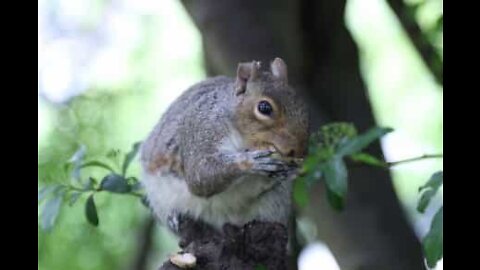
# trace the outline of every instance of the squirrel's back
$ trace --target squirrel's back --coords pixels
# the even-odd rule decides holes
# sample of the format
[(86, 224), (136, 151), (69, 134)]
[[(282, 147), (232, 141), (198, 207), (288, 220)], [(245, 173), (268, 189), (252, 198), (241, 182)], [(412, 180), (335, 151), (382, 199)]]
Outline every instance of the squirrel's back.
[[(167, 167), (171, 167), (173, 173), (178, 168), (174, 168), (180, 165), (178, 160), (176, 160), (179, 150), (180, 131), (185, 116), (192, 113), (199, 117), (208, 117), (215, 114), (214, 112), (220, 110), (223, 104), (228, 104), (228, 100), (231, 96), (233, 91), (229, 89), (234, 86), (234, 79), (224, 76), (219, 76), (208, 78), (191, 86), (172, 103), (165, 112), (158, 123), (149, 135), (142, 145), (141, 154), (142, 163), (147, 166), (147, 170), (153, 172), (162, 166)], [(208, 112), (210, 115), (200, 115)]]

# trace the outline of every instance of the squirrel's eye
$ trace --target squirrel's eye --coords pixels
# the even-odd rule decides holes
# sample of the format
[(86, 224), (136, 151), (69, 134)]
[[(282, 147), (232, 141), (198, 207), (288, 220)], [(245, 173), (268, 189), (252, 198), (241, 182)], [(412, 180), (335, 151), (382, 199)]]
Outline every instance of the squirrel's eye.
[(272, 107), (270, 103), (266, 101), (261, 101), (258, 103), (258, 107), (257, 107), (259, 112), (265, 115), (271, 115), (272, 111), (273, 111)]

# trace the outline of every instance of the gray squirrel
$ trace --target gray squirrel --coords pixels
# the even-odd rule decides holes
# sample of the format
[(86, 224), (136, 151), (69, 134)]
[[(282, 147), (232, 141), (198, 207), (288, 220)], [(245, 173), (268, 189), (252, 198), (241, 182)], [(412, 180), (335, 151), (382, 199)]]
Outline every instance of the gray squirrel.
[(306, 155), (309, 125), (307, 107), (300, 95), (288, 84), (287, 67), (282, 59), (277, 58), (271, 63), (270, 71), (261, 71), (260, 62), (238, 63), (236, 79), (222, 76), (207, 79), (189, 88), (169, 107), (141, 147), (141, 162), (143, 170), (142, 183), (145, 188), (149, 205), (160, 222), (175, 227), (171, 222), (172, 215), (183, 214), (204, 222), (219, 229), (226, 223), (241, 225), (253, 220), (276, 222), (288, 226), (291, 210), (292, 177), (297, 171), (291, 160), (300, 160)]

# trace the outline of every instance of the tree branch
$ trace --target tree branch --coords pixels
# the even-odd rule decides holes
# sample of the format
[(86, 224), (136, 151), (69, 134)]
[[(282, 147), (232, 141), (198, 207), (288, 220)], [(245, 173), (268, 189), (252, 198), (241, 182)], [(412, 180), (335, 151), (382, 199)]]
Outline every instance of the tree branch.
[(405, 4), (403, 0), (387, 0), (390, 6), (396, 15), (401, 24), (407, 33), (412, 43), (419, 53), (423, 61), (434, 77), (437, 83), (443, 86), (443, 61), (440, 55), (431, 43), (427, 41), (421, 29), (416, 21), (409, 12), (408, 8)]
[[(184, 216), (179, 219), (180, 248), (182, 246), (182, 252), (186, 252), (192, 254), (196, 257), (196, 265), (194, 269), (201, 270), (210, 270), (231, 269), (254, 270), (261, 266), (265, 269), (286, 270), (288, 232), (284, 225), (276, 223), (252, 221), (241, 227), (236, 226), (229, 224), (224, 225), (221, 231), (215, 229), (200, 221), (196, 221)], [(168, 260), (160, 268), (160, 270), (177, 270), (181, 269)]]

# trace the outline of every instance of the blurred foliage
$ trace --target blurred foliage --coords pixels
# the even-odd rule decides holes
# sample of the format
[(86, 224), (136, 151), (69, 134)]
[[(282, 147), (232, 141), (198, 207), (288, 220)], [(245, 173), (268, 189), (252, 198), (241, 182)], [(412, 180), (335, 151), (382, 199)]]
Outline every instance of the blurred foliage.
[[(375, 127), (359, 135), (353, 124), (337, 122), (324, 125), (318, 132), (312, 134), (309, 144), (309, 154), (305, 160), (300, 176), (295, 180), (293, 194), (297, 206), (304, 207), (309, 201), (308, 195), (310, 187), (320, 181), (325, 183), (326, 197), (331, 207), (336, 210), (341, 211), (345, 207), (344, 203), (348, 187), (348, 173), (345, 158), (360, 164), (375, 166), (381, 168), (388, 169), (401, 163), (417, 161), (430, 158), (442, 158), (444, 155), (426, 155), (416, 158), (392, 162), (385, 162), (376, 157), (362, 151), (366, 149), (369, 145), (378, 140), (383, 136), (393, 131), (394, 129)], [(433, 268), (443, 256), (443, 207), (441, 207), (435, 215), (429, 231), (423, 240), (423, 249), (428, 266)], [(441, 171), (432, 175), (428, 182), (419, 188), (421, 195), (417, 208), (420, 213), (424, 213), (432, 198), (436, 194), (443, 182), (443, 172)]]
[[(87, 147), (83, 144), (63, 166), (64, 176), (55, 184), (49, 184), (40, 189), (38, 193), (38, 203), (45, 201), (41, 216), (41, 225), (45, 231), (50, 231), (54, 224), (63, 203), (67, 203), (71, 208), (79, 198), (88, 196), (84, 205), (86, 220), (95, 227), (99, 225), (99, 218), (94, 196), (102, 192), (113, 194), (126, 194), (135, 196), (140, 198), (142, 203), (148, 208), (138, 180), (134, 175), (127, 176), (127, 171), (139, 150), (140, 143), (135, 143), (130, 151), (124, 155), (120, 150), (113, 149), (107, 152), (103, 160), (87, 158)], [(403, 161), (387, 163), (362, 151), (393, 129), (376, 127), (359, 134), (353, 124), (337, 122), (325, 125), (317, 132), (311, 135), (309, 146), (309, 154), (305, 160), (300, 177), (295, 180), (293, 195), (296, 203), (302, 207), (308, 203), (308, 189), (320, 180), (324, 181), (326, 188), (326, 197), (333, 208), (339, 211), (343, 210), (348, 187), (348, 173), (345, 158), (363, 164), (387, 168)], [(443, 206), (435, 216), (432, 222), (430, 230), (423, 240), (425, 256), (429, 267), (434, 267), (439, 259), (443, 257)], [(421, 195), (417, 208), (419, 212), (424, 212), (431, 199), (437, 192), (443, 182), (443, 172), (436, 172), (427, 183), (419, 188)], [(81, 171), (92, 167), (103, 172), (100, 183), (93, 176), (84, 177)], [(407, 160), (409, 161), (420, 160), (421, 158)]]
[[(178, 1), (114, 1), (92, 0), (87, 1), (69, 0), (54, 1), (39, 0), (39, 113), (38, 184), (39, 190), (48, 185), (65, 184), (72, 176), (63, 167), (81, 145), (87, 146), (86, 159), (93, 158), (108, 165), (120, 175), (122, 171), (121, 159), (125, 156), (117, 154), (118, 162), (108, 157), (116, 154), (111, 149), (130, 150), (134, 142), (142, 140), (158, 120), (163, 110), (186, 88), (204, 77), (200, 36)], [(102, 191), (95, 194), (93, 199), (99, 222), (98, 227), (91, 226), (86, 219), (86, 204), (90, 193), (72, 193), (59, 207), (54, 229), (48, 234), (42, 228), (43, 210), (48, 199), (42, 200), (38, 207), (39, 220), (38, 233), (38, 269), (78, 269), (99, 270), (128, 268), (136, 255), (142, 224), (152, 215), (140, 202), (138, 197), (113, 194)], [(148, 269), (153, 269), (177, 246), (173, 237), (165, 228), (154, 226), (153, 241), (148, 260)], [(110, 171), (96, 166), (87, 166), (80, 171), (85, 181), (90, 177), (96, 180), (95, 189)], [(132, 161), (126, 172), (128, 176), (140, 174), (139, 162)], [(70, 200), (76, 202), (69, 207)]]
[(423, 244), (423, 248), (427, 263), (428, 267), (432, 268), (436, 266), (439, 260), (443, 258), (443, 205), (437, 212), (434, 217), (432, 221), (430, 229), (426, 236), (424, 237), (422, 242)]
[[(353, 124), (347, 123), (332, 123), (322, 126), (318, 132), (312, 134), (309, 145), (309, 155), (306, 159), (303, 168), (302, 176), (296, 180), (294, 188), (294, 197), (300, 205), (304, 206), (307, 201), (305, 198), (308, 193), (306, 188), (323, 178), (325, 182), (328, 200), (331, 206), (337, 210), (342, 210), (344, 207), (344, 199), (347, 193), (347, 183), (348, 174), (344, 159), (346, 157), (350, 157), (360, 154), (364, 157), (374, 158), (365, 153), (360, 152), (374, 141), (387, 133), (393, 130), (389, 128), (372, 128), (363, 134), (357, 135), (357, 131)], [(368, 159), (359, 159), (357, 155), (356, 161), (369, 162)]]
[[(423, 245), (423, 249), (426, 259), (428, 267), (432, 268), (436, 266), (438, 261), (443, 257), (443, 205), (437, 211), (432, 220), (429, 231), (423, 239), (422, 241)], [(419, 188), (419, 192), (421, 192), (421, 196), (418, 203), (417, 210), (422, 213), (424, 213), (430, 202), (432, 197), (436, 195), (438, 190), (443, 184), (443, 171), (441, 171), (433, 174), (427, 183)]]
[[(80, 148), (63, 167), (66, 173), (64, 177), (59, 180), (60, 183), (46, 185), (38, 191), (38, 202), (46, 201), (42, 213), (42, 226), (44, 230), (50, 231), (55, 222), (57, 216), (63, 203), (68, 202), (68, 206), (73, 206), (79, 198), (88, 196), (85, 205), (85, 215), (87, 220), (94, 226), (98, 226), (99, 222), (97, 206), (93, 197), (101, 191), (120, 194), (127, 194), (142, 198), (142, 203), (146, 202), (141, 192), (141, 185), (136, 176), (126, 176), (127, 170), (139, 150), (140, 143), (135, 143), (131, 151), (126, 154), (123, 159), (118, 158), (121, 154), (121, 150), (112, 150), (107, 153), (106, 157), (111, 162), (95, 160), (84, 161), (86, 154), (86, 148), (83, 144)], [(91, 176), (87, 177), (82, 177), (81, 170), (90, 167), (96, 167), (109, 172), (102, 177), (100, 182)]]

